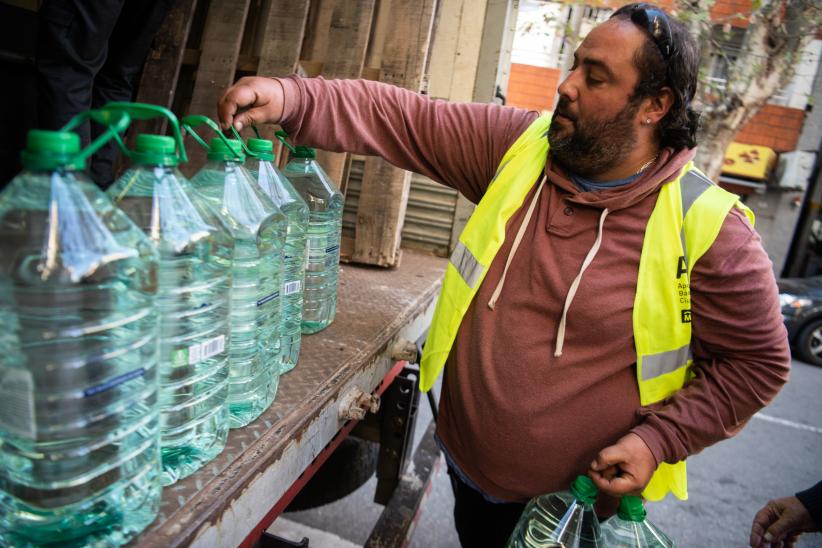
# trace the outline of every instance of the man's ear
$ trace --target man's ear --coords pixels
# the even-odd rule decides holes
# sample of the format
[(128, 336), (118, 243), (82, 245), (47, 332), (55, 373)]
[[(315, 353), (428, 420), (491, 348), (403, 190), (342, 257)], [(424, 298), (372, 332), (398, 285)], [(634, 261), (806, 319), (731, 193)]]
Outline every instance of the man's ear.
[(675, 99), (673, 90), (669, 86), (665, 86), (660, 89), (658, 94), (648, 98), (642, 116), (642, 120), (650, 120), (652, 124), (659, 123), (665, 117), (672, 107)]

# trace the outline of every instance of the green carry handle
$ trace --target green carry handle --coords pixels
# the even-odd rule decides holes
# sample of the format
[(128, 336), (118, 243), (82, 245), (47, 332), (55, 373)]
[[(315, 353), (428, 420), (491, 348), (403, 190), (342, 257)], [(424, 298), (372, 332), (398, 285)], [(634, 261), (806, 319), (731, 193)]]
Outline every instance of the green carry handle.
[[(190, 115), (182, 118), (182, 128), (187, 132), (207, 151), (211, 148), (196, 132), (193, 128), (204, 124), (210, 127), (219, 137), (225, 144), (235, 157), (237, 161), (242, 161), (242, 157), (232, 148), (229, 141), (221, 131), (219, 127), (213, 120), (206, 116), (202, 115)], [(245, 147), (241, 138), (240, 140), (244, 149)]]
[[(176, 116), (168, 109), (160, 106), (142, 103), (130, 102), (109, 102), (101, 110), (115, 113), (119, 112), (128, 114), (132, 120), (145, 120), (164, 117), (168, 120), (172, 128), (173, 136), (176, 142), (177, 151), (176, 155), (178, 160), (183, 163), (187, 162), (188, 160), (184, 145), (179, 123)], [(133, 152), (121, 144), (121, 148), (126, 156), (131, 157)]]
[(286, 132), (282, 130), (280, 130), (275, 133), (275, 135), (280, 142), (289, 149), (290, 152), (296, 154), (297, 152), (296, 148), (287, 141), (288, 136)]
[[(244, 139), (232, 124), (231, 130), (235, 137), (239, 141), (244, 152), (249, 156), (253, 158), (259, 158), (260, 153), (251, 151), (248, 147)], [(259, 138), (259, 133), (254, 125), (254, 130)]]
[(101, 148), (109, 141), (113, 139), (117, 142), (120, 147), (125, 147), (119, 134), (125, 131), (130, 124), (131, 118), (128, 113), (120, 111), (88, 110), (75, 116), (63, 127), (58, 131), (65, 132), (70, 132), (86, 121), (91, 120), (107, 127), (106, 131), (100, 135), (76, 155), (75, 162), (84, 164), (87, 159)]

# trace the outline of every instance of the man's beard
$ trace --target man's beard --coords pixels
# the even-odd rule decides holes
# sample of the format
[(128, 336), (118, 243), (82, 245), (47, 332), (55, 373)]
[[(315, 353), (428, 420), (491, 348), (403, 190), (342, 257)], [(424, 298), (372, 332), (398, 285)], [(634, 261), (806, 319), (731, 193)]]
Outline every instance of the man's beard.
[[(637, 133), (632, 123), (639, 105), (629, 101), (629, 104), (612, 118), (607, 120), (594, 120), (586, 121), (576, 118), (571, 127), (567, 127), (567, 135), (558, 135), (561, 131), (559, 124), (552, 124), (548, 133), (551, 157), (567, 171), (588, 178), (596, 176), (609, 170), (625, 159), (637, 142)], [(567, 113), (568, 99), (561, 97), (554, 115)], [(565, 123), (571, 125), (570, 120)]]

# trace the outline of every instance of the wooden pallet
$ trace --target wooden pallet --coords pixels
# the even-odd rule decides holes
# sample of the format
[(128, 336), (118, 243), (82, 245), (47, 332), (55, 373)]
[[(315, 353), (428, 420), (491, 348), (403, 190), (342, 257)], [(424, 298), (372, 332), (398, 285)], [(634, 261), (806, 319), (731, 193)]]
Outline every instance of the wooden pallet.
[[(369, 78), (421, 91), (438, 0), (181, 0), (171, 12), (157, 36), (146, 63), (137, 93), (137, 100), (169, 107), (179, 116), (197, 113), (216, 117), (216, 103), (223, 91), (240, 77), (250, 75), (285, 75), (298, 71), (308, 76), (321, 75), (326, 78)], [(356, 220), (343, 239), (343, 260), (388, 267), (396, 266), (400, 259), (400, 239), (409, 190), (410, 173), (398, 169), (377, 158), (366, 158), (364, 162), (355, 205)], [(344, 192), (352, 160), (348, 154), (318, 151), (318, 160)], [(204, 151), (189, 141), (189, 163), (183, 170), (189, 176), (205, 163)], [(141, 122), (139, 132), (163, 132), (165, 127), (162, 121)], [(276, 128), (264, 128), (265, 135), (271, 139)]]

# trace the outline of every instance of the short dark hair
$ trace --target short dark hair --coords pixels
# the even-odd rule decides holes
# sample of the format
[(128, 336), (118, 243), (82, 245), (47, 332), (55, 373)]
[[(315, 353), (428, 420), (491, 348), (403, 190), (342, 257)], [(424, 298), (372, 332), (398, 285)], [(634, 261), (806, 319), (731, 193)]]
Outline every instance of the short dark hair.
[(657, 127), (657, 136), (661, 146), (677, 150), (696, 147), (696, 133), (698, 128), (699, 114), (690, 107), (696, 91), (699, 63), (699, 50), (695, 41), (684, 24), (654, 5), (645, 3), (631, 3), (620, 8), (611, 15), (612, 19), (632, 21), (631, 15), (639, 9), (652, 10), (664, 13), (670, 28), (672, 48), (669, 57), (665, 59), (662, 52), (647, 30), (643, 29), (648, 37), (643, 47), (638, 50), (634, 58), (634, 63), (639, 72), (639, 79), (631, 100), (636, 101), (657, 95), (663, 86), (667, 86), (673, 91), (674, 101), (669, 111)]

